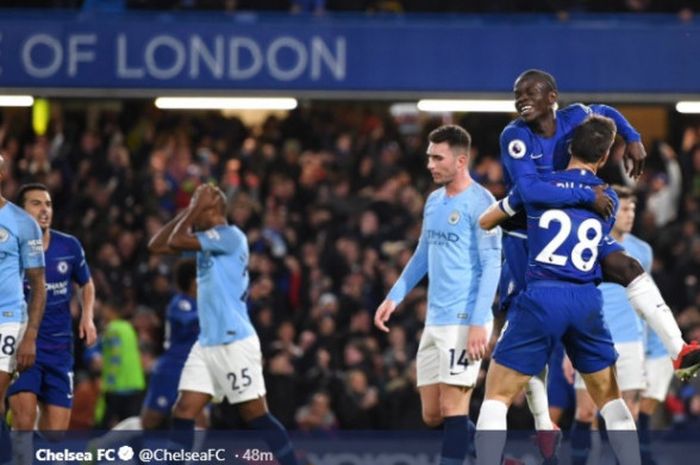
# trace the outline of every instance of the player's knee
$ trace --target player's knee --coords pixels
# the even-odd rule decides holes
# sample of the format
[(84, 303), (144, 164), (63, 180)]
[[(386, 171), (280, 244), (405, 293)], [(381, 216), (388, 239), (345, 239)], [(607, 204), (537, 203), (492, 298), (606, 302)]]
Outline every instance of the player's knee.
[(597, 412), (595, 408), (583, 407), (577, 407), (575, 414), (575, 420), (586, 423), (593, 423)]
[(36, 418), (36, 411), (31, 412), (24, 409), (19, 409), (17, 410), (13, 409), (12, 414), (12, 425), (13, 429), (21, 431), (30, 431), (34, 429)]
[(186, 396), (181, 396), (177, 401), (173, 407), (172, 412), (172, 416), (176, 418), (187, 419), (194, 419), (199, 412), (196, 411), (194, 403), (189, 401)]
[(616, 252), (607, 256), (602, 262), (604, 275), (605, 280), (619, 284), (626, 287), (635, 279), (644, 273), (644, 270), (638, 261), (622, 252)]
[(440, 426), (443, 422), (444, 418), (440, 412), (432, 411), (425, 411), (425, 409), (422, 413), (422, 418), (424, 423), (430, 428), (436, 428)]

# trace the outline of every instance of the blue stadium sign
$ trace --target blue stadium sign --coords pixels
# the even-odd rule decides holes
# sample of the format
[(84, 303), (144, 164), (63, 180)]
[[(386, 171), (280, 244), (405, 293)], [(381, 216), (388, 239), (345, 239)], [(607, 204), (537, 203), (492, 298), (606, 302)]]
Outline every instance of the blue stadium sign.
[(556, 74), (563, 91), (578, 93), (657, 95), (700, 94), (700, 61), (700, 23), (681, 24), (671, 17), (639, 21), (607, 17), (596, 21), (590, 19), (563, 23), (540, 17), (528, 19), (464, 17), (352, 18), (291, 18), (237, 15), (125, 15), (108, 18), (47, 12), (43, 15), (4, 13), (0, 20), (0, 88), (50, 93), (54, 90), (138, 90), (147, 93), (163, 90), (178, 92), (242, 93), (259, 90), (283, 93), (315, 92), (338, 96), (363, 93), (408, 94), (446, 93), (451, 94), (509, 94), (514, 77), (525, 68), (540, 67)]

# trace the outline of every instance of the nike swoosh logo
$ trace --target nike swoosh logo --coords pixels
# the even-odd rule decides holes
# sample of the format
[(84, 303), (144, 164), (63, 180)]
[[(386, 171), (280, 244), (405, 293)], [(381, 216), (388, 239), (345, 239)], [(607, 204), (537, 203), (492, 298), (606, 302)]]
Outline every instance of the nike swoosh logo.
[(531, 159), (538, 159), (543, 157), (543, 155), (541, 152), (540, 154), (532, 155), (531, 154)]

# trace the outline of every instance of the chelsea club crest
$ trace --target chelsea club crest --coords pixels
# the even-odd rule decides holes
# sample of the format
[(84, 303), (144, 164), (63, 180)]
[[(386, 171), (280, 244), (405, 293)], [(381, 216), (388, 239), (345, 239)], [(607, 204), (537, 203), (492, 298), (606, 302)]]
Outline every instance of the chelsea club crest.
[(0, 243), (8, 241), (9, 235), (8, 231), (3, 228), (0, 228)]
[(460, 219), (460, 213), (456, 210), (452, 212), (451, 212), (448, 218), (448, 223), (452, 225), (454, 225), (458, 223)]

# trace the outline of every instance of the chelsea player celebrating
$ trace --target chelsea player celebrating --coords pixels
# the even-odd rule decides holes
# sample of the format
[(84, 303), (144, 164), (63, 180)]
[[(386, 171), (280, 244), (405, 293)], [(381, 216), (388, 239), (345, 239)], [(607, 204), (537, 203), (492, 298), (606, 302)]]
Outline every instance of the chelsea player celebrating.
[[(636, 434), (623, 435), (618, 432), (635, 430), (635, 422), (620, 394), (613, 367), (617, 357), (611, 336), (602, 315), (602, 296), (596, 285), (603, 278), (599, 261), (622, 248), (613, 240), (608, 240), (613, 221), (581, 207), (550, 208), (542, 203), (522, 197), (518, 187), (510, 195), (485, 213), (481, 222), (482, 226), (491, 227), (524, 205), (527, 216), (529, 254), (526, 275), (527, 287), (514, 302), (514, 308), (493, 355), (493, 360), (487, 375), (485, 400), (482, 405), (477, 426), (477, 458), (480, 465), (499, 464), (505, 442), (505, 434), (490, 436), (483, 432), (488, 430), (505, 432), (507, 408), (530, 377), (541, 372), (550, 356), (556, 341), (561, 340), (575, 368), (581, 373), (589, 393), (606, 422), (611, 443), (621, 465), (638, 465), (640, 460)], [(615, 136), (615, 126), (613, 120), (593, 115), (574, 130), (571, 146), (572, 157), (567, 170), (542, 176), (542, 180), (554, 189), (590, 189), (604, 184), (594, 173), (605, 163)], [(617, 197), (609, 187), (606, 194), (617, 204)]]
[[(582, 206), (606, 215), (611, 214), (609, 204), (600, 189), (557, 189), (540, 180), (540, 176), (565, 167), (569, 160), (569, 144), (573, 130), (590, 114), (600, 114), (613, 119), (627, 144), (627, 159), (633, 161), (632, 175), (637, 176), (641, 173), (646, 154), (638, 133), (616, 109), (605, 105), (572, 105), (560, 110), (555, 110), (558, 95), (556, 82), (550, 74), (540, 70), (527, 70), (516, 79), (514, 87), (516, 107), (520, 117), (508, 125), (501, 134), (500, 143), (507, 187), (517, 186), (524, 200), (536, 200), (552, 207), (562, 206), (567, 207)], [(624, 286), (632, 307), (658, 334), (674, 360), (675, 372), (681, 377), (691, 377), (700, 367), (700, 347), (697, 343), (685, 344), (674, 317), (653, 281), (637, 261), (620, 251), (609, 254), (601, 263), (605, 280)], [(500, 284), (501, 308), (506, 309), (511, 299), (524, 289), (527, 258), (526, 225), (524, 211), (503, 224), (505, 262)], [(546, 394), (543, 382), (534, 377), (528, 387), (528, 400), (538, 430), (550, 430), (554, 428), (548, 414)]]
[(470, 177), (468, 169), (471, 136), (460, 126), (448, 125), (436, 129), (429, 134), (428, 167), (434, 181), (443, 186), (430, 194), (425, 205), (422, 232), (415, 252), (386, 298), (376, 311), (374, 323), (380, 329), (388, 333), (386, 322), (407, 293), (427, 274), (429, 279), (428, 294), (428, 312), (417, 355), (417, 382), (421, 399), (423, 420), (430, 427), (443, 426), (441, 465), (463, 464), (469, 445), (465, 438), (475, 427), (468, 420), (469, 401), (491, 333), (493, 316), (491, 309), (501, 269), (500, 230), (485, 232), (478, 227), (478, 217), (493, 201), (493, 196)]

